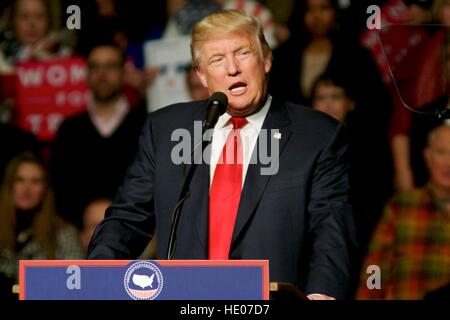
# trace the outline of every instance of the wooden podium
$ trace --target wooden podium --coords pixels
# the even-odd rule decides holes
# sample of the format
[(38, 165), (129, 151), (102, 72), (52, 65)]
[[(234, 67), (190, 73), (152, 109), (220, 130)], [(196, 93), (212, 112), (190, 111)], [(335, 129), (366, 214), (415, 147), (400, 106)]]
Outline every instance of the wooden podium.
[(270, 298), (271, 300), (287, 302), (291, 302), (304, 301), (309, 300), (306, 295), (293, 285), (289, 283), (281, 282), (270, 282), (269, 286), (270, 294)]

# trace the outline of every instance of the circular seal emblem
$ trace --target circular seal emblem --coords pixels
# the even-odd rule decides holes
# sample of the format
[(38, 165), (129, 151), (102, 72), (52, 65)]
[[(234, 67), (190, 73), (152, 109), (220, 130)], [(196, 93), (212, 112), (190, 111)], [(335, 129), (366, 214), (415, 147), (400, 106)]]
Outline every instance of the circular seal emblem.
[(133, 300), (154, 300), (160, 293), (163, 286), (163, 277), (161, 272), (157, 266), (150, 262), (144, 261), (140, 261), (132, 264), (127, 270), (124, 277), (124, 286), (127, 293)]

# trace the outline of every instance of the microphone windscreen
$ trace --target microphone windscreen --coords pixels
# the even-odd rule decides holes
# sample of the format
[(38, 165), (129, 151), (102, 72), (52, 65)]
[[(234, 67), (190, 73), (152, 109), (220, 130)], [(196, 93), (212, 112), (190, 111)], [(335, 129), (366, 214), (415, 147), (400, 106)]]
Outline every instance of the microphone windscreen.
[(209, 100), (210, 102), (210, 106), (215, 105), (219, 105), (220, 115), (224, 113), (228, 104), (228, 99), (226, 95), (222, 92), (216, 92), (212, 94)]

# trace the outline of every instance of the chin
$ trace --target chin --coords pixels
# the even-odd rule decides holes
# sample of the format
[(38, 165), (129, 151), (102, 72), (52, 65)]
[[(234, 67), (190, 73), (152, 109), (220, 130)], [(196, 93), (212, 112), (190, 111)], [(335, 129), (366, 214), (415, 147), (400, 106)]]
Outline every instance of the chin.
[(229, 104), (232, 109), (238, 111), (243, 111), (248, 110), (253, 108), (254, 106), (253, 100), (251, 100), (247, 98), (240, 98), (236, 99), (230, 99)]
[(35, 208), (36, 207), (28, 204), (22, 204), (24, 205), (19, 205), (16, 207), (20, 210), (25, 211), (29, 211)]

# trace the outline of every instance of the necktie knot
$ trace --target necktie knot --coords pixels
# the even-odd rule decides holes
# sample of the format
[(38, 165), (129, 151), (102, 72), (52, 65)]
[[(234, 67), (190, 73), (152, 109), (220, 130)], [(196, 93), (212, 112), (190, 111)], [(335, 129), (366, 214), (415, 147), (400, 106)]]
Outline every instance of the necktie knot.
[(230, 122), (231, 122), (233, 126), (233, 130), (238, 130), (245, 126), (248, 122), (246, 118), (242, 117), (231, 117)]

